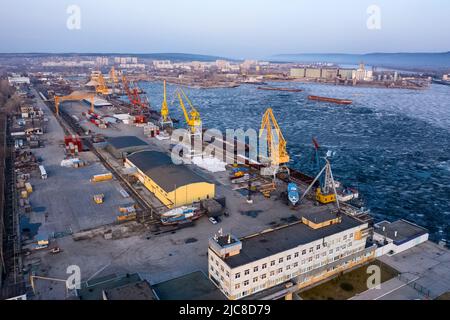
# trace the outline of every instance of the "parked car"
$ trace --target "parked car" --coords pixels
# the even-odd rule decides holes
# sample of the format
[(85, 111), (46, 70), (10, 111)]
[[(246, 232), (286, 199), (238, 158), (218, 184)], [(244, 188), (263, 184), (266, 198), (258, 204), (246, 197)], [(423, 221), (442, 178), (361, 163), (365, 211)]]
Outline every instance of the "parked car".
[(216, 219), (214, 217), (210, 217), (208, 220), (214, 225), (218, 223)]

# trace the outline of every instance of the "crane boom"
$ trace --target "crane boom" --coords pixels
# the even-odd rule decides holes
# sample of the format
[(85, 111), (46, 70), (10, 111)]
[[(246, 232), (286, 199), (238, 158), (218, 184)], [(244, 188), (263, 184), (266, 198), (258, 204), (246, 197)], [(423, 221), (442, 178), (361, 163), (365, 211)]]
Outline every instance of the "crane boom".
[[(196, 108), (193, 105), (187, 96), (182, 89), (177, 89), (177, 94), (186, 122), (189, 127), (191, 131), (191, 134), (200, 133), (198, 132), (199, 130), (201, 134), (201, 127), (202, 123), (201, 119), (200, 114)], [(185, 105), (183, 101), (183, 97), (185, 98), (188, 103), (190, 107), (190, 111), (188, 112)]]
[[(262, 119), (260, 133), (260, 138), (266, 130), (267, 137), (268, 152), (272, 166), (277, 166), (289, 162), (289, 156), (286, 149), (286, 141), (276, 120), (273, 114), (273, 110), (269, 107), (264, 114)], [(274, 130), (277, 137), (276, 142), (273, 138), (272, 130)]]
[(69, 95), (65, 96), (55, 96), (54, 99), (55, 104), (56, 114), (59, 115), (59, 107), (61, 102), (74, 100), (78, 100), (89, 99), (89, 100), (91, 104), (91, 109), (90, 107), (91, 112), (94, 112), (94, 102), (95, 94), (91, 93), (78, 92), (74, 92)]

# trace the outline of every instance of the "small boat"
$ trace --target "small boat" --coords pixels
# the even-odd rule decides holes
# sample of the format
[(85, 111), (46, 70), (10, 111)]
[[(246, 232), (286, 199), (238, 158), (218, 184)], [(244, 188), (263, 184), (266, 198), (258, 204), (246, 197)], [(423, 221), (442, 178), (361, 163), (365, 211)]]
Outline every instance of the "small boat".
[(339, 188), (341, 189), (337, 190), (337, 196), (339, 201), (342, 202), (349, 202), (352, 200), (358, 199), (359, 197), (359, 193), (357, 189), (351, 188)]
[(299, 195), (298, 186), (294, 183), (290, 182), (292, 183), (289, 183), (287, 188), (288, 194), (288, 198), (291, 204), (294, 206), (298, 203), (299, 199)]
[(173, 225), (186, 222), (188, 221), (192, 221), (198, 219), (201, 215), (201, 214), (198, 208), (194, 207), (181, 206), (183, 207), (176, 208), (161, 214), (161, 223), (164, 225)]
[(173, 209), (161, 214), (161, 217), (168, 217), (182, 215), (187, 215), (193, 213), (198, 210), (198, 208), (191, 206), (183, 206)]
[(352, 104), (353, 102), (352, 100), (342, 99), (338, 99), (334, 98), (315, 96), (311, 95), (307, 97), (309, 98), (307, 99), (311, 100), (325, 102), (329, 102), (337, 104), (348, 105)]
[(296, 92), (301, 92), (304, 90), (300, 89), (291, 88), (269, 87), (264, 87), (260, 86), (256, 88), (259, 90), (263, 90), (276, 91)]

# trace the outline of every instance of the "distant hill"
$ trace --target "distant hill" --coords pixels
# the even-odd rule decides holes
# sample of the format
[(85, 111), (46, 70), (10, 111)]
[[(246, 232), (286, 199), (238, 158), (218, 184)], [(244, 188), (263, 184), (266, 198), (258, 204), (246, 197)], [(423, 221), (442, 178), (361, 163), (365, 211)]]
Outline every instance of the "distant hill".
[(307, 63), (318, 62), (327, 62), (339, 64), (358, 64), (362, 62), (369, 65), (384, 67), (420, 70), (443, 70), (450, 69), (450, 52), (445, 52), (441, 53), (380, 53), (358, 54), (281, 54), (270, 57), (273, 60), (289, 62), (303, 62)]
[(160, 60), (183, 61), (199, 61), (206, 62), (210, 61), (223, 60), (235, 61), (237, 60), (216, 56), (185, 53), (120, 53), (0, 53), (0, 57), (45, 57), (56, 56), (67, 57), (80, 56), (78, 57), (87, 56), (113, 56), (117, 57), (124, 56), (132, 56), (141, 58)]

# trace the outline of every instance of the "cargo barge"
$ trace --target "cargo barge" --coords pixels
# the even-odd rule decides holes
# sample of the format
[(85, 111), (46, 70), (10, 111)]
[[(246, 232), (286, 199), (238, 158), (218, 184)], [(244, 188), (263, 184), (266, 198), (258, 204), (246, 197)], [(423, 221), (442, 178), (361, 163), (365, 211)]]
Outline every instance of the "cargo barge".
[(288, 88), (269, 87), (264, 87), (260, 86), (256, 88), (259, 90), (277, 91), (295, 92), (300, 92), (304, 91), (302, 89)]
[(325, 102), (329, 102), (337, 104), (345, 105), (349, 105), (353, 103), (353, 101), (352, 100), (342, 99), (333, 98), (316, 96), (311, 95), (307, 97), (309, 98), (307, 99), (311, 100)]

